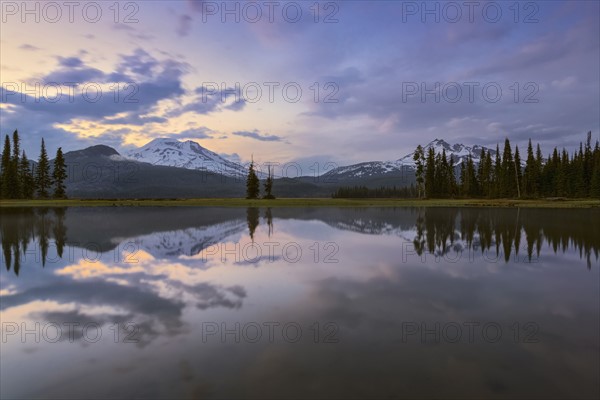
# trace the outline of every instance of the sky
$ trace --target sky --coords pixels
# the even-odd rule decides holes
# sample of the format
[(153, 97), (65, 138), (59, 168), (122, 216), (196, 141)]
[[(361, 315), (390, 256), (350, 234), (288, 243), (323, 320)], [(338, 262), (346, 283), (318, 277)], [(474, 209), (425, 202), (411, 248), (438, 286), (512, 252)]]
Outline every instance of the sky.
[(2, 137), (18, 129), (29, 158), (37, 158), (42, 136), (51, 155), (60, 145), (65, 152), (103, 143), (123, 152), (160, 137), (195, 140), (204, 147), (237, 161), (296, 162), (321, 169), (365, 161), (398, 159), (436, 138), (453, 143), (494, 146), (506, 137), (523, 148), (529, 138), (541, 144), (545, 154), (555, 146), (575, 150), (590, 130), (596, 140), (600, 133), (600, 1), (493, 2), (316, 1), (172, 1), (22, 2), (2, 0), (0, 34), (0, 120)]

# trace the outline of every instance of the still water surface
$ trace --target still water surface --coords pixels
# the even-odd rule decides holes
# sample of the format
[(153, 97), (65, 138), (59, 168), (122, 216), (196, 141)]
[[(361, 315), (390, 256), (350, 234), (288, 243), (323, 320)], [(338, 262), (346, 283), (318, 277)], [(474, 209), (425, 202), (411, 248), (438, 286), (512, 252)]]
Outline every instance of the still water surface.
[(0, 210), (0, 232), (3, 252), (0, 285), (2, 334), (0, 369), (0, 398), (375, 398), (599, 398), (600, 210), (426, 208), (278, 208), (274, 209), (210, 208), (30, 208)]

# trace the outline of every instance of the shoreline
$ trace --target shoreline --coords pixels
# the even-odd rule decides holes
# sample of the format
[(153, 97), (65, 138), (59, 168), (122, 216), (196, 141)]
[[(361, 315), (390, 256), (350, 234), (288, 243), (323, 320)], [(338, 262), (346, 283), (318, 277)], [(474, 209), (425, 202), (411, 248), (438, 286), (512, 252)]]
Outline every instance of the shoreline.
[(428, 199), (424, 200), (410, 199), (343, 199), (321, 198), (281, 198), (273, 200), (250, 200), (235, 198), (199, 198), (197, 199), (100, 199), (32, 200), (0, 200), (0, 208), (21, 207), (155, 207), (159, 206), (168, 207), (305, 207), (486, 207), (509, 208), (517, 207), (530, 208), (593, 208), (600, 207), (600, 199), (540, 199), (528, 200), (506, 199)]

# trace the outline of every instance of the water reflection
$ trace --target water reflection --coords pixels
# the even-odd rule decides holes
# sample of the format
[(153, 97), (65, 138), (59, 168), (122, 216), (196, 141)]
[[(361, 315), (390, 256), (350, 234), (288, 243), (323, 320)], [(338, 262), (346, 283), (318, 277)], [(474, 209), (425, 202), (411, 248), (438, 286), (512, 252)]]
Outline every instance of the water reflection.
[[(599, 360), (599, 251), (600, 243), (599, 210), (412, 208), (381, 209), (259, 208), (99, 208), (0, 209), (0, 232), (5, 266), (0, 273), (0, 308), (3, 326), (0, 398), (72, 397), (293, 398), (387, 397), (400, 398), (598, 398)], [(49, 341), (54, 326), (78, 326), (74, 332)], [(485, 336), (483, 326), (500, 326), (502, 335), (496, 342)], [(80, 328), (93, 324), (103, 335), (97, 342)], [(455, 327), (463, 329), (457, 343), (450, 340)], [(45, 368), (66, 357), (70, 360), (56, 368)], [(263, 335), (254, 342), (257, 326)], [(291, 340), (296, 332), (302, 332), (297, 341)], [(23, 339), (22, 327), (31, 331)]]
[(8, 270), (12, 268), (17, 276), (20, 272), (22, 255), (27, 252), (29, 243), (35, 239), (39, 245), (41, 264), (44, 268), (48, 252), (49, 242), (52, 238), (58, 257), (62, 257), (66, 239), (66, 227), (64, 223), (66, 208), (53, 208), (50, 212), (50, 208), (25, 208), (23, 209), (7, 209), (2, 211), (2, 221), (0, 225), (1, 240), (5, 265)]
[[(319, 220), (337, 229), (373, 235), (395, 235), (412, 242), (418, 255), (426, 253), (443, 256), (453, 252), (469, 250), (480, 251), (496, 258), (501, 257), (507, 262), (521, 251), (525, 251), (529, 262), (534, 257), (538, 258), (545, 243), (554, 253), (565, 252), (570, 248), (577, 251), (589, 268), (598, 260), (600, 249), (600, 224), (591, 223), (600, 219), (600, 211), (595, 209), (585, 210), (512, 209), (508, 208), (479, 209), (475, 208), (413, 208), (409, 209), (360, 209), (349, 212), (312, 209), (301, 211), (287, 209), (275, 211), (279, 219)], [(50, 240), (56, 249), (56, 256), (62, 258), (65, 244), (82, 247), (91, 251), (106, 252), (119, 247), (117, 242), (125, 236), (153, 254), (161, 257), (194, 256), (208, 246), (243, 230), (240, 210), (211, 209), (210, 215), (202, 212), (202, 219), (194, 222), (197, 217), (185, 218), (189, 210), (174, 210), (168, 211), (184, 215), (168, 216), (170, 223), (164, 221), (165, 210), (153, 209), (150, 214), (156, 214), (152, 220), (144, 220), (147, 210), (126, 210), (112, 211), (107, 215), (96, 209), (82, 208), (69, 210), (58, 208), (9, 208), (1, 210), (0, 232), (5, 266), (18, 274), (21, 267), (20, 263), (31, 242), (35, 241), (39, 249), (41, 265), (45, 266)], [(244, 210), (249, 237), (253, 242), (255, 232), (260, 223), (260, 208), (251, 207)], [(263, 217), (269, 238), (273, 233), (273, 210), (266, 207)]]

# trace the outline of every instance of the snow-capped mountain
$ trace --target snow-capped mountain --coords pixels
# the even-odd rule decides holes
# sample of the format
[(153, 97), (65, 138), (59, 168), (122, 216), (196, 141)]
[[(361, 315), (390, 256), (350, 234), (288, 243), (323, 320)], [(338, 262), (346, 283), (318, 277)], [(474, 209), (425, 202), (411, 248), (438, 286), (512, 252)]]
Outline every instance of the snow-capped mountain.
[[(482, 150), (483, 148), (487, 152), (491, 152), (492, 156), (495, 156), (496, 151), (483, 146), (475, 145), (471, 147), (461, 144), (455, 144), (451, 145), (442, 139), (435, 139), (424, 147), (425, 156), (430, 148), (433, 148), (437, 154), (441, 154), (444, 149), (448, 160), (452, 155), (455, 166), (460, 165), (463, 161), (466, 162), (470, 154), (475, 164), (479, 164)], [(402, 165), (413, 167), (415, 166), (413, 158), (414, 152), (412, 152), (397, 160), (396, 162)]]
[[(406, 178), (407, 174), (414, 171), (415, 163), (413, 159), (414, 151), (394, 161), (376, 161), (360, 163), (336, 168), (323, 175), (328, 181), (335, 181), (365, 178), (390, 177), (394, 176), (399, 177)], [(452, 156), (454, 161), (454, 165), (458, 167), (464, 160), (465, 162), (470, 154), (475, 164), (479, 164), (482, 148), (487, 152), (491, 151), (492, 156), (495, 156), (496, 151), (478, 145), (468, 146), (461, 144), (451, 144), (441, 139), (435, 139), (424, 147), (425, 156), (430, 148), (433, 148), (437, 154), (441, 154), (444, 149), (448, 159)]]
[(246, 175), (247, 171), (242, 165), (226, 159), (193, 141), (179, 141), (175, 139), (163, 138), (158, 138), (137, 149), (132, 150), (126, 153), (127, 158), (141, 162), (164, 166), (176, 167), (195, 170), (200, 170), (218, 173), (230, 177), (240, 178)]

